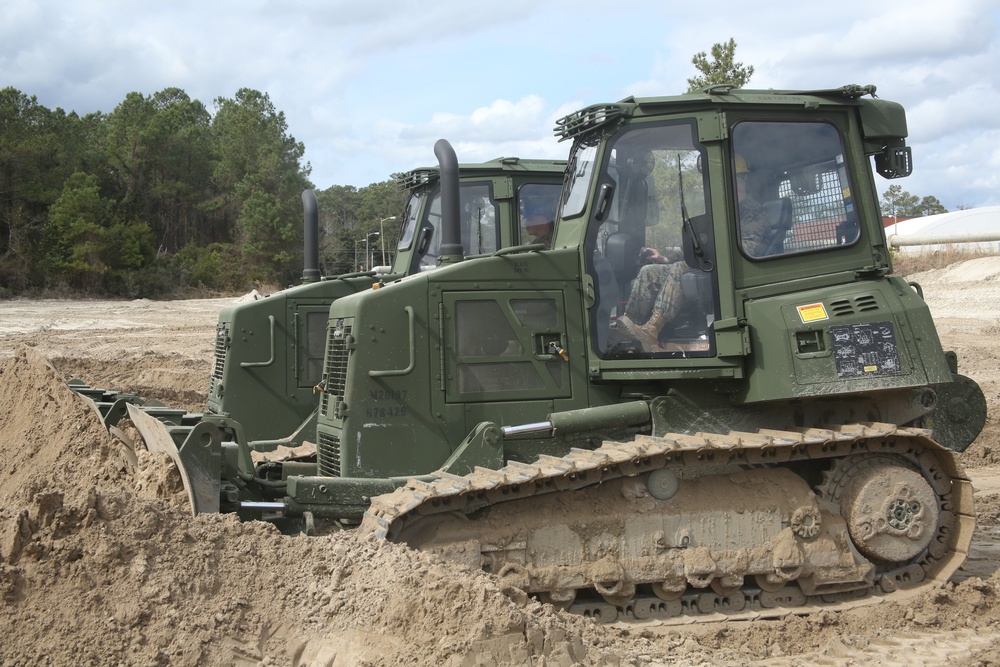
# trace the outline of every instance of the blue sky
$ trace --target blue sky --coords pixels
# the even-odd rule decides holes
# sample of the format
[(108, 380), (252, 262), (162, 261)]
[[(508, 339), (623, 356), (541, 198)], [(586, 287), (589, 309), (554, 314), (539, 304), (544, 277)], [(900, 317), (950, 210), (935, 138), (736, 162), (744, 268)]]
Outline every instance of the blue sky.
[[(79, 112), (110, 111), (132, 90), (148, 95), (175, 86), (210, 106), (215, 97), (232, 97), (242, 86), (265, 91), (287, 118), (290, 134), (305, 144), (315, 186), (367, 185), (416, 166), (433, 164), (433, 142), (449, 138), (463, 163), (507, 156), (563, 158), (569, 145), (556, 142), (551, 130), (556, 119), (581, 106), (633, 96), (682, 93), (694, 72), (691, 55), (734, 37), (739, 61), (755, 66), (752, 88), (828, 88), (850, 83), (877, 84), (879, 96), (906, 106), (915, 167), (913, 176), (896, 182), (912, 194), (937, 196), (946, 207), (1000, 205), (1000, 0), (840, 0), (830, 3), (718, 0), (711, 4), (640, 0), (619, 4), (589, 0), (507, 0), (501, 4), (448, 0), (418, 3), (407, 0), (219, 0), (195, 2), (0, 0), (0, 86), (14, 86), (46, 106)], [(880, 191), (891, 184), (876, 177)]]

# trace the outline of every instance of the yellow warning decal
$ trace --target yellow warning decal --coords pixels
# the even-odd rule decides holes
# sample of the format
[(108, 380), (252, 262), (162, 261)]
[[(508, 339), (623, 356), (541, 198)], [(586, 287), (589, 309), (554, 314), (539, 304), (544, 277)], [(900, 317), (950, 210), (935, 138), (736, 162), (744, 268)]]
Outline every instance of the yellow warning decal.
[(822, 303), (815, 303), (805, 305), (797, 306), (797, 310), (799, 314), (800, 318), (803, 323), (809, 323), (829, 319), (827, 312)]

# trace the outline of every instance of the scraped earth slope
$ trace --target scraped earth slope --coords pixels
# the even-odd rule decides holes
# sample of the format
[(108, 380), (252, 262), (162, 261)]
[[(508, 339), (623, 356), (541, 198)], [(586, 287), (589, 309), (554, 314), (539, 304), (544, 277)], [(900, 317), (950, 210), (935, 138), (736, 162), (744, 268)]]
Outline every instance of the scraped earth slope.
[(1000, 405), (1000, 258), (986, 258), (918, 276), (946, 346), (958, 350), (962, 370), (983, 385), (992, 415), (986, 431), (962, 458), (976, 485), (980, 524), (969, 563), (947, 588), (908, 601), (776, 621), (670, 626), (656, 624), (599, 626), (528, 599), (486, 574), (459, 572), (432, 557), (393, 545), (361, 541), (349, 532), (312, 538), (283, 536), (265, 522), (240, 523), (228, 516), (189, 517), (179, 503), (176, 481), (168, 464), (140, 451), (137, 465), (122, 445), (107, 435), (89, 405), (67, 389), (64, 380), (77, 375), (95, 385), (125, 389), (195, 410), (203, 404), (216, 313), (229, 299), (158, 302), (0, 301), (0, 462), (0, 665), (460, 665), (464, 664), (791, 665), (988, 665), (1000, 662), (1000, 546), (1000, 439), (995, 415)]

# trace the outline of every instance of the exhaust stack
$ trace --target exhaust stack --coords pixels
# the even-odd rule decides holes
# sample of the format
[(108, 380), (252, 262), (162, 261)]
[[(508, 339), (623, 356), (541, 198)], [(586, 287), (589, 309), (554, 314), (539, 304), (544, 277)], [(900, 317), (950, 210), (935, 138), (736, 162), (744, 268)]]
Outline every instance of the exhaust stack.
[(465, 258), (461, 241), (460, 216), (459, 176), (458, 160), (454, 150), (449, 142), (443, 138), (435, 143), (434, 152), (439, 162), (441, 191), (442, 241), (440, 248), (439, 263), (443, 265), (459, 262)]
[(313, 189), (306, 189), (301, 194), (304, 210), (304, 265), (302, 279), (303, 283), (319, 282), (321, 275), (319, 268), (319, 246), (318, 237), (319, 233), (318, 208), (316, 197)]

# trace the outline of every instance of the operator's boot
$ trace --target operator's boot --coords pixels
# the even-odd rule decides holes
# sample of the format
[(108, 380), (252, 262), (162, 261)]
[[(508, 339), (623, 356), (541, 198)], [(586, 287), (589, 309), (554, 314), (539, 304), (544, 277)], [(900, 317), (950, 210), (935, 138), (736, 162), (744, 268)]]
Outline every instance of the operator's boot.
[(659, 327), (655, 328), (651, 327), (649, 322), (642, 325), (635, 323), (628, 315), (622, 315), (619, 320), (633, 337), (640, 342), (645, 350), (651, 352), (657, 352), (662, 351), (659, 342)]

